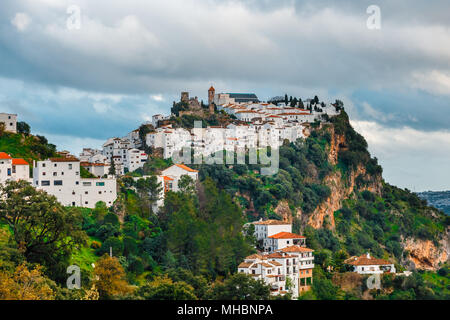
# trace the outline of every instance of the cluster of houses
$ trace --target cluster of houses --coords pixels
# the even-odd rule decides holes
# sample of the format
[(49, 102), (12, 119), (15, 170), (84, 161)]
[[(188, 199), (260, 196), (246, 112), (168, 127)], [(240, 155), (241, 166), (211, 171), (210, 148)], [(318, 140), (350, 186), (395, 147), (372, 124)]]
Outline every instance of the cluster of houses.
[(297, 298), (301, 293), (310, 290), (313, 280), (314, 259), (313, 254), (313, 250), (306, 247), (306, 237), (292, 233), (292, 225), (286, 222), (275, 220), (252, 222), (255, 227), (255, 237), (259, 243), (260, 253), (246, 257), (242, 263), (238, 266), (238, 272), (248, 274), (256, 279), (260, 279), (270, 286), (272, 296), (284, 295), (290, 292), (293, 298)]
[(163, 120), (168, 119), (162, 115), (155, 115), (152, 119), (152, 124), (155, 130), (146, 135), (146, 146), (162, 149), (163, 158), (171, 158), (175, 153), (187, 148), (195, 152), (206, 156), (222, 150), (231, 151), (247, 150), (251, 148), (264, 148), (268, 146), (279, 148), (285, 140), (292, 142), (304, 136), (304, 130), (309, 124), (322, 119), (323, 115), (333, 116), (339, 113), (333, 104), (322, 104), (320, 108), (308, 110), (301, 108), (299, 104), (295, 106), (288, 106), (284, 103), (273, 104), (260, 102), (255, 94), (221, 93), (215, 95), (215, 90), (212, 86), (208, 92), (210, 106), (214, 104), (219, 112), (225, 112), (235, 119), (228, 126), (209, 126), (205, 128), (196, 128), (189, 130), (182, 128), (175, 128), (170, 124), (164, 124)]
[[(306, 247), (306, 237), (292, 233), (292, 226), (290, 223), (277, 220), (268, 220), (249, 223), (254, 225), (254, 234), (258, 243), (259, 252), (245, 258), (243, 262), (238, 266), (238, 272), (247, 274), (256, 279), (262, 280), (270, 286), (271, 294), (275, 296), (290, 293), (294, 299), (304, 292), (310, 290), (313, 280), (314, 259), (313, 250)], [(397, 273), (394, 264), (386, 260), (373, 257), (368, 252), (358, 257), (351, 257), (343, 262), (350, 267), (351, 271), (364, 275), (380, 274), (387, 273)]]
[(143, 151), (136, 148), (134, 143), (126, 137), (124, 138), (112, 138), (107, 140), (103, 145), (101, 150), (89, 148), (84, 148), (79, 157), (82, 163), (81, 165), (85, 168), (92, 174), (98, 177), (104, 176), (108, 174), (111, 166), (114, 166), (114, 174), (119, 175), (123, 175), (128, 172), (132, 172), (143, 167), (149, 156)]

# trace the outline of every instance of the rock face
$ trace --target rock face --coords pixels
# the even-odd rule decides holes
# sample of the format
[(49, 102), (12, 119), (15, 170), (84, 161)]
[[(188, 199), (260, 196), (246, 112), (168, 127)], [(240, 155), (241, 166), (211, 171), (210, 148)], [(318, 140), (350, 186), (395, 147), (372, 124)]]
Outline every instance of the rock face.
[[(316, 229), (324, 227), (324, 222), (327, 221), (326, 226), (331, 229), (335, 229), (334, 212), (342, 208), (342, 200), (350, 197), (357, 188), (356, 181), (357, 177), (361, 176), (367, 178), (367, 184), (364, 186), (357, 189), (360, 191), (367, 190), (379, 195), (381, 194), (382, 186), (382, 180), (381, 176), (373, 177), (368, 177), (365, 167), (361, 165), (349, 173), (348, 177), (343, 177), (340, 171), (333, 172), (324, 179), (324, 183), (330, 188), (331, 192), (330, 197), (320, 204), (308, 218), (306, 222), (311, 226)], [(335, 166), (338, 162), (338, 155), (340, 151), (347, 148), (346, 142), (344, 136), (335, 134), (334, 130), (330, 130), (331, 136), (331, 145), (328, 154), (328, 161)]]
[(281, 217), (284, 222), (292, 223), (293, 218), (292, 215), (288, 202), (285, 200), (281, 201), (280, 201), (277, 206), (274, 210), (275, 213)]
[(409, 256), (406, 262), (412, 262), (412, 268), (427, 270), (434, 270), (438, 269), (440, 264), (449, 261), (450, 253), (450, 238), (449, 236), (450, 228), (447, 232), (446, 237), (442, 240), (437, 247), (432, 241), (428, 240), (421, 240), (417, 239), (409, 238), (403, 241), (403, 245), (405, 250), (409, 251)]

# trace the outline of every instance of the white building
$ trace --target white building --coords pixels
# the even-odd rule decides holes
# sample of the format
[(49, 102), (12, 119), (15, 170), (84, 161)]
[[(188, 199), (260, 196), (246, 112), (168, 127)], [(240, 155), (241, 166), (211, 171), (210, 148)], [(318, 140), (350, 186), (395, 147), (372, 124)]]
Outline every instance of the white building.
[(352, 257), (344, 261), (347, 264), (353, 266), (353, 271), (362, 274), (373, 274), (392, 273), (396, 273), (396, 270), (394, 264), (382, 259), (373, 258), (369, 253), (365, 253), (359, 257)]
[(299, 294), (310, 289), (313, 277), (314, 259), (312, 254), (313, 250), (304, 247), (293, 246), (271, 253), (255, 254), (248, 257), (238, 267), (238, 272), (248, 274), (257, 279), (263, 280), (266, 284), (270, 285), (271, 295), (284, 295), (291, 291), (293, 300), (297, 298)]
[(80, 161), (75, 158), (51, 158), (45, 161), (39, 161), (35, 163), (33, 171), (33, 185), (37, 188), (45, 191), (49, 194), (54, 195), (58, 200), (62, 204), (66, 206), (73, 206), (94, 208), (97, 202), (101, 201), (105, 202), (107, 206), (111, 206), (117, 198), (117, 192), (116, 179), (112, 178), (102, 179), (85, 179), (80, 177)]
[(274, 252), (292, 245), (299, 246), (306, 246), (306, 237), (289, 232), (280, 232), (273, 235), (268, 236), (265, 240), (264, 245), (264, 250), (267, 250), (269, 252)]
[(3, 123), (5, 127), (5, 131), (15, 133), (17, 133), (17, 114), (0, 113), (0, 123)]
[(174, 192), (178, 192), (179, 190), (178, 184), (182, 176), (186, 175), (192, 178), (195, 183), (198, 179), (198, 171), (188, 167), (182, 164), (176, 164), (164, 170), (163, 170), (159, 176), (157, 176), (158, 182), (161, 182), (162, 190), (159, 199), (153, 208), (155, 212), (164, 205), (165, 192), (166, 193), (170, 191)]
[(0, 152), (0, 183), (2, 184), (8, 181), (17, 181), (21, 180), (30, 181), (30, 175), (29, 164), (23, 159), (17, 159), (13, 158), (8, 154), (4, 152)]
[(258, 241), (262, 241), (268, 238), (268, 237), (281, 232), (292, 232), (292, 226), (290, 223), (277, 220), (269, 220), (265, 221), (260, 221), (251, 223), (255, 226), (255, 234), (256, 238)]
[(90, 173), (97, 177), (104, 177), (108, 175), (109, 173), (110, 168), (110, 164), (102, 163), (82, 162), (80, 162), (80, 166), (83, 167)]
[(132, 172), (140, 168), (142, 168), (147, 161), (148, 159), (148, 155), (144, 152), (138, 149), (128, 149), (127, 152), (125, 167), (128, 171), (128, 172)]

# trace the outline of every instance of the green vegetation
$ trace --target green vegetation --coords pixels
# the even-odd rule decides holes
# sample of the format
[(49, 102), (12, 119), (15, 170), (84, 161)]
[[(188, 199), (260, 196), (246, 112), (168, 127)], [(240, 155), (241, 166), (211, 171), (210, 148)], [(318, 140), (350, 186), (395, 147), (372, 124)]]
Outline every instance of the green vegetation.
[[(19, 133), (15, 134), (7, 132), (0, 132), (0, 151), (5, 152), (16, 158), (22, 158), (29, 162), (31, 166), (33, 160), (42, 160), (51, 157), (57, 157), (55, 145), (48, 143), (48, 140), (42, 136), (34, 136), (27, 133)], [(24, 131), (28, 132), (25, 127)]]

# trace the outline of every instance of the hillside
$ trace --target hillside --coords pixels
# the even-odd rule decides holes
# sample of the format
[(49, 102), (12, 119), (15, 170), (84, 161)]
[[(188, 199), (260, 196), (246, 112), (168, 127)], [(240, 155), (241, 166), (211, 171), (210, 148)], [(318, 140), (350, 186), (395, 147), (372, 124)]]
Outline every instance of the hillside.
[(424, 192), (418, 193), (418, 196), (422, 199), (426, 200), (430, 205), (435, 207), (441, 210), (448, 215), (450, 215), (450, 191), (426, 191), (428, 192)]
[[(315, 266), (313, 288), (300, 299), (450, 299), (448, 283), (450, 271), (448, 267), (449, 243), (448, 227), (450, 218), (412, 193), (387, 184), (382, 178), (382, 169), (368, 151), (365, 139), (352, 129), (346, 112), (324, 124), (312, 123), (306, 132), (307, 138), (284, 144), (280, 149), (280, 171), (274, 176), (260, 176), (260, 165), (189, 165), (200, 170), (200, 182), (187, 181), (179, 192), (167, 192), (163, 208), (156, 214), (151, 209), (158, 186), (155, 173), (170, 166), (172, 162), (152, 155), (142, 170), (133, 173), (136, 178), (143, 174), (154, 176), (136, 181), (130, 175), (118, 178), (118, 199), (110, 209), (103, 203), (98, 203), (95, 209), (66, 208), (58, 206), (54, 198), (42, 195), (23, 185), (13, 186), (12, 190), (21, 190), (26, 197), (14, 197), (16, 203), (0, 203), (0, 243), (9, 245), (0, 245), (0, 279), (8, 279), (21, 272), (24, 263), (52, 286), (37, 291), (40, 297), (55, 299), (202, 299), (270, 299), (270, 287), (242, 274), (237, 274), (237, 266), (254, 251), (255, 239), (251, 232), (245, 232), (243, 227), (246, 222), (269, 218), (293, 222), (293, 231), (307, 236), (307, 246), (314, 249)], [(365, 278), (349, 271), (343, 262), (346, 258), (366, 253), (394, 262), (398, 271), (420, 269), (409, 277), (382, 277), (384, 291), (370, 292), (365, 286)], [(44, 148), (53, 148), (39, 138), (23, 135), (7, 135), (1, 141), (7, 152), (28, 158), (44, 156), (34, 144), (39, 141)], [(65, 268), (71, 264), (79, 265), (82, 271), (82, 290), (72, 291), (65, 289), (67, 274)], [(36, 230), (45, 230), (50, 216), (57, 223), (50, 226), (57, 241), (36, 237)], [(9, 218), (11, 212), (26, 215), (16, 233)], [(35, 220), (28, 218), (28, 212), (22, 202), (29, 198), (30, 193), (38, 203), (30, 209)], [(13, 284), (0, 285), (0, 297), (14, 297)], [(22, 247), (25, 239), (35, 241), (39, 246)], [(100, 272), (105, 272), (106, 283), (96, 280)], [(42, 206), (53, 210), (39, 210)], [(108, 258), (111, 249), (114, 258)]]
[[(250, 221), (266, 218), (282, 219), (293, 223), (294, 232), (302, 233), (308, 237), (307, 244), (313, 249), (326, 255), (330, 261), (337, 260), (335, 255), (354, 256), (369, 251), (375, 256), (389, 260), (404, 267), (435, 270), (449, 258), (449, 248), (448, 219), (438, 210), (429, 206), (414, 194), (385, 183), (382, 177), (382, 169), (378, 164), (377, 159), (370, 156), (365, 139), (351, 127), (347, 114), (343, 113), (331, 119), (332, 123), (312, 126), (307, 139), (284, 145), (280, 150), (280, 169), (278, 174), (270, 177), (258, 175), (259, 165), (236, 165), (231, 168), (221, 165), (204, 165), (199, 167), (202, 177), (210, 177), (231, 194), (236, 202), (240, 204)], [(339, 268), (340, 264), (333, 261), (334, 267)]]
[(34, 135), (27, 133), (17, 133), (17, 134), (6, 132), (2, 132), (0, 135), (0, 151), (5, 152), (16, 158), (23, 158), (32, 165), (33, 160), (41, 160), (57, 156), (56, 151), (56, 146), (49, 143), (47, 139), (44, 136)]

